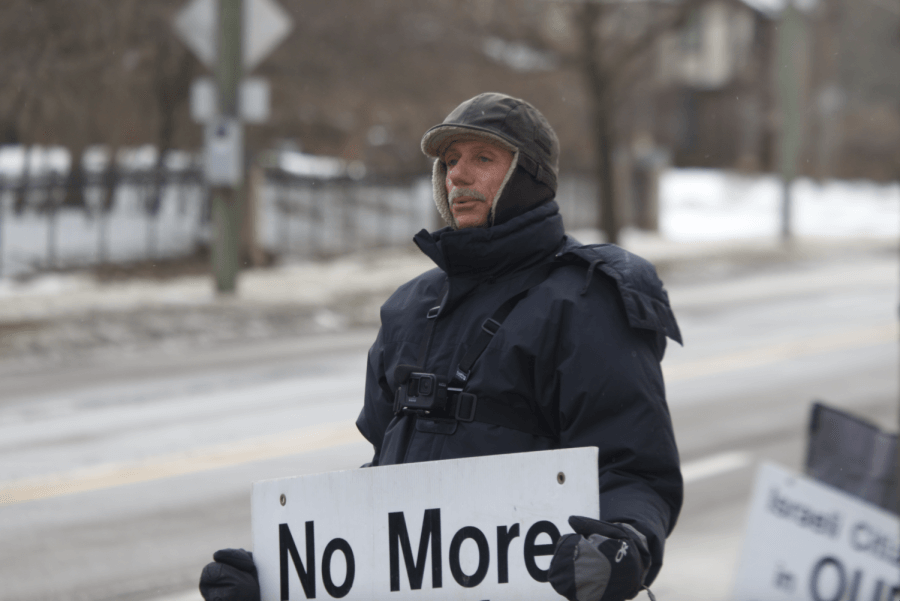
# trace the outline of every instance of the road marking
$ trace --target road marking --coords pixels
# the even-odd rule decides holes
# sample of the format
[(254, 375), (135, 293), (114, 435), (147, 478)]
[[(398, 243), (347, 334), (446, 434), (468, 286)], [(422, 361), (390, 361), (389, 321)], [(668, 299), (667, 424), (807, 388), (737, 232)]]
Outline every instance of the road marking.
[(760, 348), (677, 364), (663, 366), (664, 377), (666, 382), (676, 381), (718, 374), (776, 363), (787, 360), (842, 350), (848, 350), (897, 341), (900, 334), (900, 326), (894, 321), (882, 325), (863, 329), (851, 330), (784, 342)]
[(751, 453), (739, 451), (721, 453), (682, 464), (681, 471), (685, 484), (721, 475), (725, 473), (746, 467), (752, 463)]
[(352, 422), (337, 422), (214, 446), (152, 457), (138, 462), (118, 462), (73, 469), (65, 472), (0, 482), (0, 506), (166, 478), (324, 449), (365, 440)]

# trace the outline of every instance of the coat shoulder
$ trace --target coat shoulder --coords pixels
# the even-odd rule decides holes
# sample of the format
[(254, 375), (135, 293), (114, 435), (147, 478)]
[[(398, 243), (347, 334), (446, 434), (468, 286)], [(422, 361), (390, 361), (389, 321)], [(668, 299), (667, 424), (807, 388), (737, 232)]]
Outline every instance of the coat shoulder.
[(618, 246), (610, 244), (582, 245), (572, 239), (568, 239), (563, 249), (555, 257), (564, 265), (580, 266), (584, 271), (584, 285), (580, 292), (583, 296), (587, 291), (596, 272), (614, 283), (623, 303), (629, 324), (634, 328), (657, 331), (682, 345), (680, 330), (670, 305), (668, 295), (651, 262)]
[(433, 268), (408, 281), (400, 286), (383, 304), (382, 309), (395, 310), (403, 310), (419, 304), (426, 298), (432, 297), (438, 293), (446, 277), (443, 271), (438, 268)]

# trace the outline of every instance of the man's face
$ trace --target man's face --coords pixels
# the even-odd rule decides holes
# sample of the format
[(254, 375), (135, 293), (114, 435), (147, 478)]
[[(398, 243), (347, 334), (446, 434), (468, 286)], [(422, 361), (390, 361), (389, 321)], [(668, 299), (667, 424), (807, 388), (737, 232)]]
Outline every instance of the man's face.
[(513, 153), (501, 147), (486, 141), (474, 140), (460, 140), (452, 143), (442, 156), (447, 168), (446, 187), (451, 211), (460, 229), (483, 226), (487, 222), (493, 203), (513, 160)]

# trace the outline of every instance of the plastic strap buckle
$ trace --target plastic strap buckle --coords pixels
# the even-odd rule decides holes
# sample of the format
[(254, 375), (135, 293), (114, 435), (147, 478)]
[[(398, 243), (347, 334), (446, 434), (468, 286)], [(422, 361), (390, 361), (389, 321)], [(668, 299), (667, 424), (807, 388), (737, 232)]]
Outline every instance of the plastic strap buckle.
[(492, 318), (488, 318), (483, 324), (482, 329), (486, 332), (492, 336), (494, 336), (501, 326), (501, 323)]
[(457, 393), (455, 413), (455, 418), (460, 421), (465, 422), (471, 422), (474, 420), (477, 404), (477, 396), (473, 394), (464, 392)]
[(439, 305), (429, 309), (426, 315), (427, 319), (433, 319), (437, 317), (440, 312), (441, 307)]

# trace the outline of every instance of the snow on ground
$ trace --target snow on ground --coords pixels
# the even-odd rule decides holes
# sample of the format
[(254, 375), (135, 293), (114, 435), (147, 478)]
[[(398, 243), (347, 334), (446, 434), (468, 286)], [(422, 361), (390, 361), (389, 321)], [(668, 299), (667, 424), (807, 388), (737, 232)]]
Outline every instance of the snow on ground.
[[(777, 176), (746, 176), (714, 170), (681, 169), (667, 171), (660, 181), (660, 233), (666, 239), (679, 242), (778, 237), (781, 228), (782, 184)], [(798, 179), (792, 187), (792, 232), (801, 237), (847, 237), (900, 238), (900, 183), (886, 185), (863, 181), (828, 181), (820, 184), (808, 179)]]
[[(39, 320), (58, 315), (82, 313), (88, 311), (119, 311), (145, 307), (167, 307), (182, 310), (218, 302), (210, 276), (193, 275), (177, 277), (164, 281), (129, 279), (98, 284), (91, 275), (84, 273), (46, 274), (26, 281), (0, 280), (0, 323)], [(404, 249), (352, 255), (328, 261), (288, 263), (274, 268), (251, 270), (241, 274), (237, 296), (230, 304), (259, 305), (290, 305), (302, 307), (326, 307), (343, 299), (365, 296), (375, 292), (388, 294), (401, 284), (433, 266), (428, 259), (419, 253)]]

